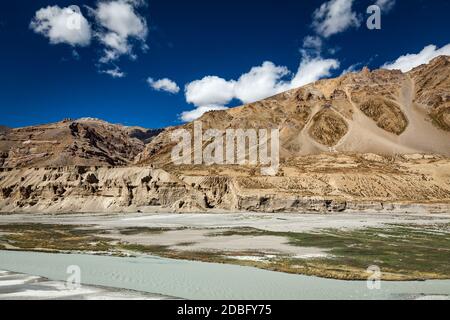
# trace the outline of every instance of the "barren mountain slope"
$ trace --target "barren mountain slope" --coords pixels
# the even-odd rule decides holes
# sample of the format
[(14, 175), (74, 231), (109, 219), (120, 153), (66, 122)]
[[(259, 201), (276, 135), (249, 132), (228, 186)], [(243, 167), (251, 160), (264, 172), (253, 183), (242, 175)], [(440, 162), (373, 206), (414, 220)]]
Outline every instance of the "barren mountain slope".
[[(450, 57), (442, 56), (407, 73), (396, 70), (376, 70), (371, 72), (367, 69), (357, 73), (350, 73), (335, 79), (323, 80), (261, 101), (222, 111), (209, 112), (199, 119), (202, 123), (204, 129), (212, 128), (219, 129), (235, 128), (246, 129), (259, 129), (279, 128), (281, 137), (281, 155), (283, 159), (326, 152), (372, 153), (388, 155), (420, 153), (450, 155)], [(175, 128), (167, 128), (164, 132), (154, 139), (137, 159), (137, 163), (168, 163), (170, 159), (170, 151), (174, 144), (171, 140), (171, 133)], [(192, 130), (192, 122), (181, 127)]]
[(427, 111), (435, 125), (450, 132), (450, 61), (449, 57), (442, 56), (437, 58), (429, 65), (424, 65), (413, 69), (410, 73), (411, 77), (415, 80), (416, 85), (415, 90), (415, 102), (422, 105), (426, 111)]
[(110, 124), (101, 120), (86, 118), (74, 121), (67, 120), (56, 123), (29, 127), (6, 130), (0, 133), (0, 167), (29, 167), (83, 165), (105, 165), (114, 166), (128, 164), (139, 153), (143, 150), (145, 142), (160, 131), (152, 131), (137, 127), (128, 127)]
[(157, 131), (113, 125), (98, 120), (84, 119), (33, 127), (0, 131), (0, 186), (0, 212), (119, 212), (164, 210), (186, 212), (216, 210), (279, 212), (330, 212), (371, 210), (391, 212), (447, 212), (450, 208), (450, 146), (449, 115), (450, 57), (439, 57), (427, 65), (421, 66), (405, 74), (399, 71), (380, 70), (351, 73), (335, 79), (324, 80), (237, 108), (207, 113), (200, 119), (204, 129), (262, 129), (279, 128), (281, 143), (281, 163), (277, 176), (262, 176), (259, 166), (241, 165), (174, 165), (171, 161), (172, 143), (171, 134), (177, 128), (193, 129), (193, 123)]

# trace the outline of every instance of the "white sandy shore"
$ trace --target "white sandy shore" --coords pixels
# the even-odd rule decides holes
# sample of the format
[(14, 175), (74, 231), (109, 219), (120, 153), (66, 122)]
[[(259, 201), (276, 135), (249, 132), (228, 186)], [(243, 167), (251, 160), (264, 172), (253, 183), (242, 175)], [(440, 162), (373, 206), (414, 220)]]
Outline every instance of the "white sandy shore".
[(56, 300), (60, 299), (69, 300), (157, 300), (168, 299), (163, 296), (125, 290), (102, 287), (88, 286), (82, 286), (75, 288), (71, 288), (61, 281), (51, 281), (42, 277), (23, 274), (6, 271), (0, 271), (0, 300)]

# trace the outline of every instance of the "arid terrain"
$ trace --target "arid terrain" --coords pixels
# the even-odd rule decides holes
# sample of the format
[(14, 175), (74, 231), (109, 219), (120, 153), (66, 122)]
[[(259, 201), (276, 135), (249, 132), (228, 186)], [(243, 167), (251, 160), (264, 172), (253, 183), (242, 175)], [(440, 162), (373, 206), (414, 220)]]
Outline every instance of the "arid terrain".
[[(175, 259), (179, 261), (197, 261), (246, 266), (287, 273), (308, 275), (345, 280), (366, 280), (369, 275), (368, 267), (374, 265), (379, 267), (384, 281), (403, 281), (450, 278), (450, 214), (410, 213), (337, 213), (332, 215), (284, 213), (246, 213), (183, 214), (163, 213), (156, 214), (132, 213), (108, 214), (64, 214), (58, 215), (35, 213), (0, 215), (0, 250), (33, 252), (79, 254), (102, 256), (133, 257), (152, 256)], [(0, 263), (0, 268), (8, 269)]]
[[(366, 269), (371, 265), (379, 266), (384, 280), (449, 279), (450, 147), (450, 57), (440, 57), (409, 72), (379, 70), (350, 73), (335, 79), (324, 80), (254, 103), (231, 109), (206, 113), (199, 119), (204, 129), (280, 129), (280, 165), (277, 175), (263, 176), (259, 165), (175, 165), (170, 157), (173, 149), (172, 133), (177, 129), (193, 130), (193, 123), (156, 130), (112, 124), (97, 119), (85, 118), (23, 128), (0, 127), (0, 249), (6, 255), (11, 252), (28, 251), (126, 257), (156, 256), (170, 259), (221, 263), (342, 280), (365, 280), (370, 274)], [(103, 289), (86, 288), (95, 295), (103, 293)]]
[(171, 151), (175, 144), (171, 139), (171, 133), (178, 128), (192, 129), (193, 124), (154, 130), (110, 124), (100, 120), (87, 118), (23, 128), (0, 128), (0, 212), (36, 212), (59, 213), (94, 212), (151, 212), (162, 210), (178, 212), (229, 211), (293, 212), (330, 212), (374, 210), (384, 212), (448, 212), (450, 207), (450, 57), (442, 56), (405, 74), (397, 70), (367, 70), (347, 74), (335, 79), (323, 80), (241, 107), (207, 113), (200, 118), (204, 129), (280, 129), (280, 170), (276, 176), (261, 176), (258, 166), (242, 165), (192, 165), (176, 166), (171, 161)]

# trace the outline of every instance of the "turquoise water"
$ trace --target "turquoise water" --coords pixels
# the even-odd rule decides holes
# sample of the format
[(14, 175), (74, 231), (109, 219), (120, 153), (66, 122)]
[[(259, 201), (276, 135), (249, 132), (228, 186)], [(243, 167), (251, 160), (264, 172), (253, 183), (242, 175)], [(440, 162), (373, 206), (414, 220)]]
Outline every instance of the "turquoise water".
[(450, 280), (395, 282), (381, 282), (381, 290), (369, 290), (365, 281), (346, 281), (325, 279), (314, 277), (281, 273), (240, 266), (177, 260), (154, 257), (125, 258), (75, 254), (57, 254), (26, 252), (0, 251), (0, 270), (5, 270), (41, 276), (54, 280), (66, 280), (68, 276), (66, 272), (68, 266), (75, 265), (81, 267), (81, 284), (103, 286), (141, 291), (188, 299), (274, 299), (387, 299), (410, 298), (422, 295), (441, 295), (450, 296)]

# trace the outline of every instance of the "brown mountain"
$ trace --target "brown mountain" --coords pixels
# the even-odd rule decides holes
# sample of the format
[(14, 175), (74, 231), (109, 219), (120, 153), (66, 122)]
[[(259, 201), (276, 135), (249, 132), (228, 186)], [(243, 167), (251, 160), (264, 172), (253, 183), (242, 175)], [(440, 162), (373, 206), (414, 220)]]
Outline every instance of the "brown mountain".
[(324, 80), (257, 102), (226, 110), (206, 113), (201, 119), (204, 128), (226, 129), (279, 128), (281, 143), (281, 164), (277, 176), (262, 176), (257, 167), (246, 165), (190, 165), (176, 166), (171, 163), (171, 152), (175, 144), (171, 140), (171, 133), (178, 128), (192, 129), (192, 123), (157, 131), (111, 124), (95, 119), (69, 120), (53, 124), (0, 131), (0, 212), (127, 212), (163, 210), (180, 212), (217, 210), (222, 211), (303, 212), (369, 211), (392, 212), (448, 212), (450, 208), (450, 57), (440, 57), (407, 73), (398, 71), (380, 70), (351, 73), (335, 79)]
[(107, 166), (120, 166), (129, 164), (144, 148), (146, 142), (159, 132), (136, 127), (129, 127), (111, 124), (97, 119), (86, 118), (77, 120), (65, 120), (60, 122), (30, 127), (4, 130), (0, 136), (0, 166), (13, 168), (22, 167), (36, 167), (49, 166), (54, 167), (63, 166), (84, 165)]
[[(205, 129), (211, 128), (220, 129), (279, 128), (281, 136), (281, 157), (286, 159), (329, 152), (375, 153), (385, 155), (410, 154), (420, 153), (450, 155), (450, 57), (442, 56), (432, 60), (429, 64), (420, 66), (407, 73), (396, 70), (377, 70), (370, 72), (367, 68), (357, 73), (350, 73), (335, 79), (322, 80), (300, 88), (289, 91), (261, 101), (222, 111), (209, 112), (199, 119)], [(148, 145), (138, 159), (140, 163), (168, 163), (171, 147), (171, 133), (175, 128), (168, 128)], [(186, 124), (182, 128), (191, 129), (193, 124)]]

